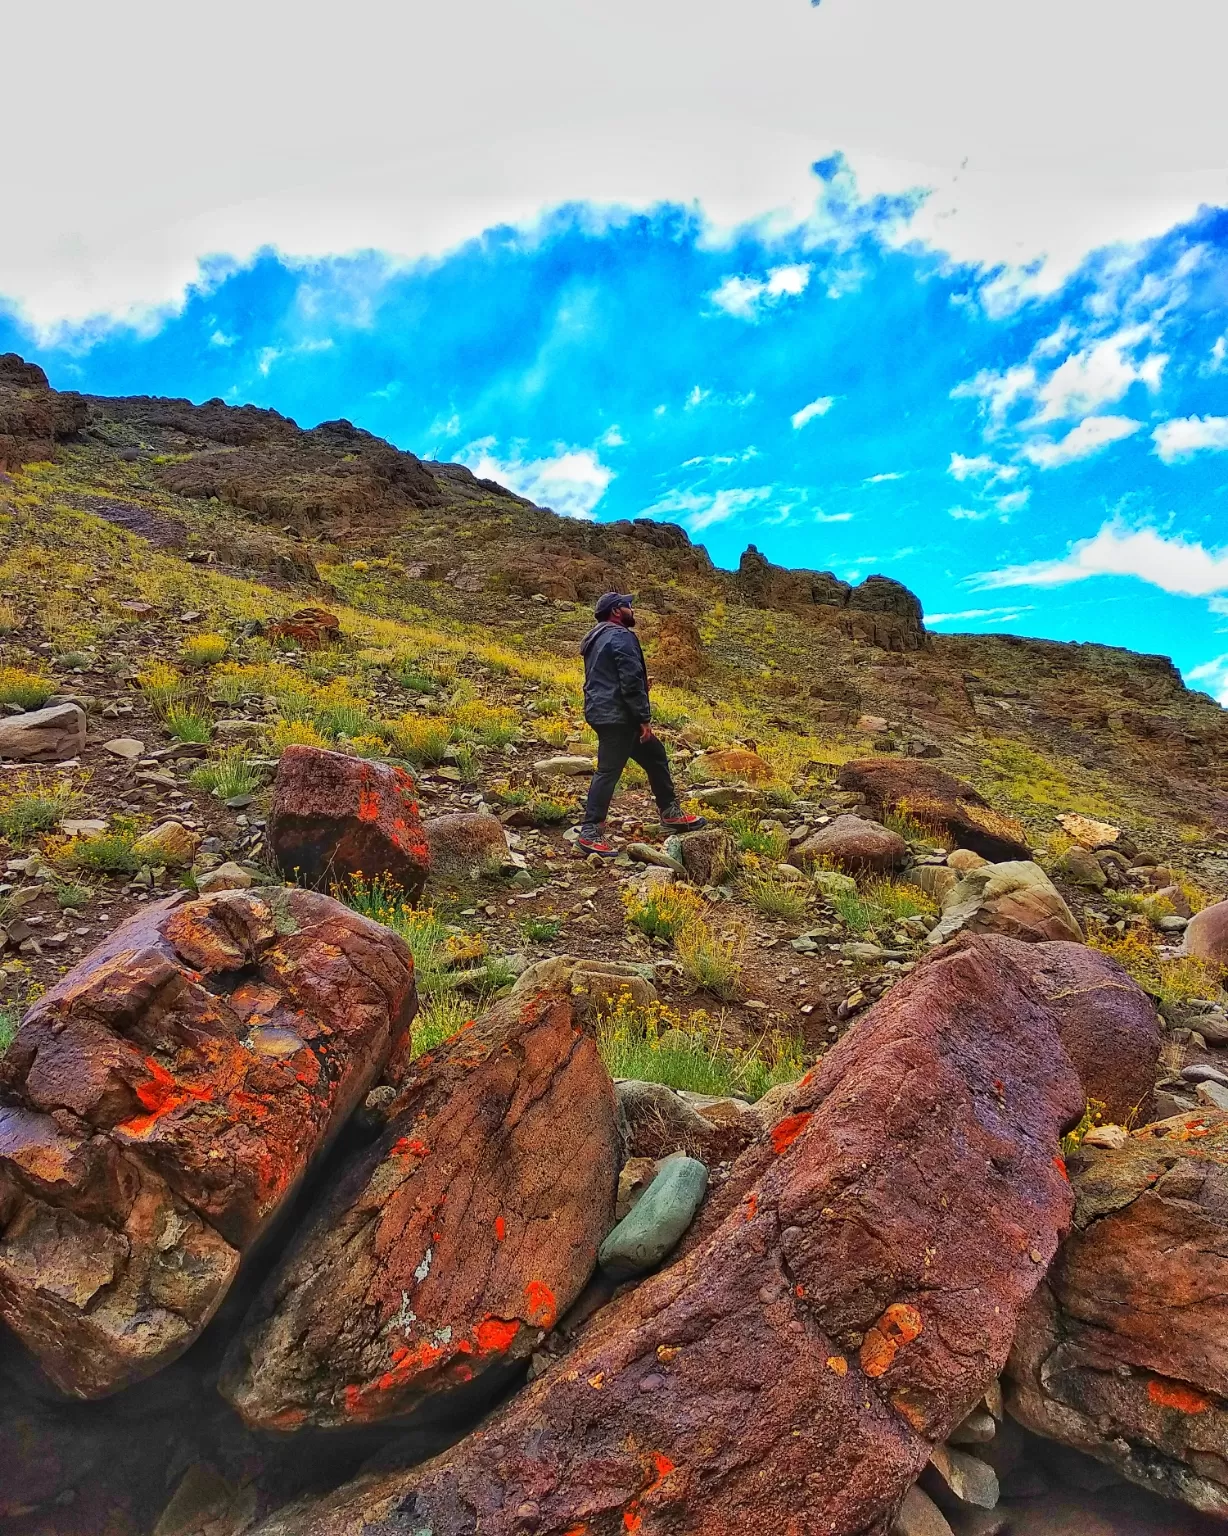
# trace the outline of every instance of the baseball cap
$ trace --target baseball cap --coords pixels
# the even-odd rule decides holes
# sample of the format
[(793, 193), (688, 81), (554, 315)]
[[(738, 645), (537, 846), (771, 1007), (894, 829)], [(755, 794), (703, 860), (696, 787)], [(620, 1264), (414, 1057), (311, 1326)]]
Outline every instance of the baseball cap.
[(605, 619), (616, 609), (622, 606), (633, 606), (633, 597), (629, 594), (623, 594), (615, 592), (609, 592), (602, 595), (597, 601), (595, 607), (595, 618), (599, 621)]

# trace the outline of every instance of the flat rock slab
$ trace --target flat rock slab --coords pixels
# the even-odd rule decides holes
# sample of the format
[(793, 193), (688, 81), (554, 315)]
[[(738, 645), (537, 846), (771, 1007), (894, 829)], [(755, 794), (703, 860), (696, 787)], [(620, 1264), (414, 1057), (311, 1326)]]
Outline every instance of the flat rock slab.
[(421, 896), (430, 866), (429, 850), (421, 827), (414, 778), (403, 769), (308, 746), (290, 746), (280, 756), (268, 826), (268, 838), (277, 868), (285, 877), (325, 890), (357, 878), (386, 879), (404, 890), (411, 902)]
[(1025, 1311), (1010, 1362), (1010, 1410), (1027, 1428), (1091, 1454), (1133, 1482), (1224, 1520), (1228, 1512), (1228, 1111), (1208, 1110), (1158, 1122), (1135, 1133), (1118, 1149), (1081, 1149), (1070, 1170), (1077, 1201), (1074, 1230), (1064, 1244), (1046, 1282)]
[(482, 1374), (526, 1358), (577, 1296), (595, 1267), (598, 1246), (612, 1224), (619, 1163), (613, 1087), (592, 1037), (576, 1026), (566, 994), (546, 994), (505, 1004), (414, 1065), (384, 1137), (350, 1166), (270, 1280), (227, 1360), (221, 1389), (250, 1425), (260, 1428), (351, 1427), (409, 1414), (424, 1404), (452, 1409), (458, 1395), (474, 1401)]
[(86, 744), (86, 714), (76, 703), (62, 703), (0, 719), (0, 759), (21, 762), (55, 762), (74, 756), (82, 751)]
[(886, 1532), (907, 1488), (1002, 1368), (1019, 1316), (1067, 1226), (1073, 1198), (1056, 1156), (1058, 1134), (1082, 1109), (1082, 1095), (1050, 1010), (985, 945), (965, 939), (894, 988), (798, 1087), (795, 1109), (737, 1163), (710, 1219), (676, 1262), (599, 1312), (568, 1355), (468, 1439), (416, 1471), (370, 1474), (323, 1500), (294, 1505), (260, 1527), (261, 1536), (513, 1536), (627, 1536), (823, 1536)]
[(155, 1371), (191, 1344), (221, 1301), (247, 1248), (255, 1241), (406, 1038), (416, 1005), (410, 952), (392, 932), (315, 893), (278, 888), (262, 892), (226, 892), (194, 901), (177, 894), (128, 920), (33, 1007), (0, 1065), (0, 1314), (60, 1388), (81, 1398), (102, 1397)]

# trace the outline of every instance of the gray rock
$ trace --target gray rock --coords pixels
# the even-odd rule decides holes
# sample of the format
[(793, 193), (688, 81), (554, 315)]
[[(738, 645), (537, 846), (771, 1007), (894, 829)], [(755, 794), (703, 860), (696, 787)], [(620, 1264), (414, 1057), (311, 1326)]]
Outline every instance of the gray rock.
[(114, 756), (127, 761), (135, 761), (143, 756), (145, 752), (145, 747), (144, 743), (134, 738), (126, 737), (118, 737), (103, 743), (103, 750)]
[(196, 876), (197, 890), (202, 894), (212, 894), (223, 891), (250, 889), (254, 883), (254, 877), (235, 862), (226, 862), (215, 869)]
[(655, 1268), (677, 1245), (696, 1215), (707, 1189), (708, 1171), (703, 1163), (684, 1155), (666, 1159), (655, 1178), (626, 1217), (610, 1232), (598, 1251), (599, 1266), (612, 1278), (625, 1279)]
[(624, 851), (629, 858), (638, 863), (671, 871), (677, 874), (686, 875), (686, 870), (682, 863), (661, 849), (641, 842), (627, 844)]
[(596, 765), (595, 759), (586, 756), (570, 755), (560, 755), (536, 761), (532, 767), (532, 775), (539, 780), (562, 776), (583, 776), (590, 775), (595, 771)]
[(953, 1536), (952, 1529), (937, 1505), (915, 1484), (905, 1495), (891, 1528), (891, 1536)]
[(0, 758), (20, 762), (50, 762), (63, 760), (83, 750), (86, 743), (86, 717), (84, 711), (75, 703), (64, 703), (30, 711), (0, 720)]
[(1103, 890), (1107, 883), (1107, 878), (1103, 866), (1093, 853), (1077, 845), (1068, 850), (1062, 858), (1059, 869), (1072, 883), (1091, 890)]
[(1205, 1081), (1198, 1084), (1195, 1097), (1202, 1103), (1218, 1110), (1228, 1110), (1228, 1087), (1217, 1081)]
[(985, 1444), (993, 1440), (998, 1429), (993, 1415), (982, 1407), (971, 1413), (948, 1437), (948, 1443), (955, 1445), (964, 1445)]
[(943, 1444), (935, 1445), (930, 1461), (956, 1496), (964, 1502), (986, 1509), (996, 1509), (1000, 1494), (997, 1475), (990, 1466), (967, 1453)]
[(856, 881), (853, 877), (836, 871), (821, 869), (816, 869), (810, 872), (811, 882), (828, 898), (838, 894), (855, 894), (857, 889)]

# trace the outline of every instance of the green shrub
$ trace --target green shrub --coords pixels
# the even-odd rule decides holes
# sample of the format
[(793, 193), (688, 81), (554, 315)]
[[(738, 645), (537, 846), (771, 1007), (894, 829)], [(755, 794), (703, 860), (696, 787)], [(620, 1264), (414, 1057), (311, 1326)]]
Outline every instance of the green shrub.
[(730, 1000), (735, 996), (743, 965), (745, 934), (737, 931), (721, 935), (706, 921), (696, 918), (685, 924), (675, 936), (675, 952), (685, 974), (699, 987), (721, 1000)]
[(212, 737), (213, 727), (211, 718), (204, 712), (186, 705), (176, 705), (167, 710), (163, 722), (170, 735), (180, 742), (189, 743), (208, 743)]
[(114, 816), (107, 831), (93, 836), (72, 838), (59, 852), (57, 858), (63, 867), (75, 870), (87, 870), (106, 875), (134, 875), (143, 865), (157, 862), (157, 858), (144, 857), (135, 850), (142, 836), (135, 820), (129, 817)]
[(673, 940), (687, 923), (695, 921), (705, 905), (702, 899), (695, 891), (683, 886), (668, 885), (650, 888), (642, 895), (630, 887), (624, 889), (622, 897), (628, 920), (651, 938), (660, 938), (667, 941)]
[(747, 879), (744, 886), (746, 898), (754, 908), (765, 916), (791, 922), (800, 922), (805, 915), (808, 886), (800, 882), (790, 880), (778, 874), (756, 874)]
[(453, 1036), (472, 1020), (472, 1011), (464, 999), (454, 992), (443, 992), (430, 997), (421, 1008), (412, 1026), (411, 1056), (415, 1057), (432, 1050)]
[(779, 827), (764, 829), (759, 826), (759, 818), (755, 813), (742, 810), (733, 812), (724, 820), (724, 826), (734, 837), (740, 850), (751, 853), (774, 862), (782, 862), (789, 850), (788, 835)]
[(333, 738), (343, 737), (350, 738), (380, 734), (380, 729), (367, 710), (359, 703), (347, 701), (330, 702), (312, 707), (310, 718), (322, 735)]
[(263, 772), (249, 760), (241, 746), (225, 750), (218, 758), (203, 764), (191, 774), (190, 781), (194, 786), (210, 792), (222, 801), (254, 793), (264, 784)]
[(559, 937), (562, 925), (559, 919), (538, 915), (527, 917), (521, 926), (521, 930), (527, 940), (534, 942), (551, 942)]
[(12, 844), (21, 844), (34, 835), (54, 829), (80, 798), (68, 779), (50, 780), (35, 772), (13, 774), (6, 783), (0, 784), (0, 834)]
[(563, 824), (571, 819), (576, 809), (573, 804), (545, 796), (531, 798), (528, 809), (535, 826), (550, 826)]
[(38, 709), (44, 706), (56, 690), (54, 682), (49, 679), (19, 668), (4, 667), (0, 669), (0, 705), (15, 705), (28, 710)]
[(20, 1021), (20, 1016), (16, 1008), (9, 1005), (2, 1005), (0, 1009), (0, 1053), (6, 1051), (16, 1034)]

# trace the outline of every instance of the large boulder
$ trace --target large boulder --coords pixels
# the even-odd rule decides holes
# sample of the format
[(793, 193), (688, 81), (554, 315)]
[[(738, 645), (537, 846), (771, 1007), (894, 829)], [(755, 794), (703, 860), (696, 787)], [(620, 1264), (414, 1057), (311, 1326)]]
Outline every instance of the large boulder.
[(1228, 1519), (1228, 1177), (1228, 1112), (1207, 1111), (1158, 1122), (1136, 1133), (1117, 1151), (1084, 1147), (1069, 1165), (1077, 1200), (1074, 1229), (1023, 1318), (1010, 1363), (1010, 1410), (1026, 1427), (1097, 1457), (1137, 1484)]
[(338, 1184), (270, 1278), (227, 1362), (221, 1389), (250, 1425), (264, 1429), (347, 1428), (406, 1415), (428, 1401), (435, 1414), (459, 1394), (473, 1400), (486, 1373), (503, 1386), (509, 1365), (526, 1358), (587, 1282), (613, 1218), (619, 1162), (613, 1088), (592, 1037), (575, 1026), (566, 995), (545, 993), (503, 1004), (438, 1050), (414, 1063), (383, 1137), (343, 1170)]
[(186, 899), (183, 892), (149, 907), (124, 924), (32, 1008), (0, 1065), (0, 1314), (66, 1393), (96, 1399), (153, 1372), (187, 1348), (224, 1298), (242, 1259), (378, 1077), (392, 1053), (403, 1051), (416, 1004), (410, 953), (398, 936), (320, 894), (279, 888)]
[(719, 827), (712, 827), (685, 835), (678, 840), (680, 859), (690, 879), (700, 886), (718, 885), (735, 875), (738, 865), (738, 854), (736, 842), (730, 833)]
[(993, 937), (988, 941), (1027, 975), (1057, 1015), (1062, 1041), (1080, 1077), (1087, 1098), (1101, 1107), (1105, 1120), (1124, 1125), (1145, 1125), (1154, 1117), (1153, 1093), (1162, 1042), (1161, 1026), (1153, 1002), (1114, 958), (1082, 944), (1060, 941), (1034, 944), (1004, 937)]
[(1083, 1098), (1050, 1012), (989, 947), (966, 939), (898, 984), (798, 1087), (797, 1108), (738, 1161), (706, 1222), (702, 1214), (676, 1261), (596, 1314), (568, 1354), (469, 1438), (418, 1470), (370, 1473), (326, 1499), (293, 1505), (260, 1527), (261, 1536), (436, 1536), (589, 1533), (882, 1533), (934, 1450), (975, 1404), (1005, 1362), (1019, 1312), (1042, 1276), (1070, 1219), (1071, 1195), (1055, 1155), (1059, 1133), (1081, 1110)]
[(789, 862), (800, 867), (826, 861), (845, 871), (887, 873), (900, 868), (907, 860), (908, 848), (904, 839), (897, 833), (873, 821), (851, 814), (839, 816), (795, 846), (789, 856)]
[(280, 873), (317, 888), (330, 888), (358, 877), (384, 879), (402, 888), (411, 902), (421, 895), (429, 870), (429, 850), (420, 824), (414, 780), (406, 770), (326, 750), (297, 745), (285, 749), (278, 765), (267, 838)]
[(1212, 965), (1228, 969), (1228, 901), (1222, 901), (1203, 909), (1191, 918), (1185, 930), (1181, 953), (1200, 959)]
[(974, 787), (929, 762), (915, 759), (876, 758), (855, 760), (842, 766), (836, 781), (842, 789), (863, 793), (870, 808), (879, 816), (891, 811), (904, 812), (961, 847), (973, 850), (993, 862), (1030, 859), (1030, 846), (1025, 829), (1014, 819), (994, 810)]
[(1030, 860), (985, 865), (968, 872), (943, 898), (939, 922), (927, 937), (930, 945), (940, 945), (960, 931), (1001, 934), (1031, 942), (1051, 940), (1083, 941), (1083, 934), (1066, 903), (1042, 869)]
[(428, 819), (423, 826), (432, 872), (437, 875), (452, 877), (467, 875), (473, 868), (496, 862), (501, 865), (508, 857), (508, 843), (502, 823), (495, 815), (470, 812), (460, 812)]
[(80, 706), (71, 702), (64, 702), (0, 719), (0, 759), (19, 762), (43, 762), (64, 761), (79, 754), (86, 746), (86, 716)]

